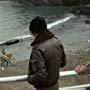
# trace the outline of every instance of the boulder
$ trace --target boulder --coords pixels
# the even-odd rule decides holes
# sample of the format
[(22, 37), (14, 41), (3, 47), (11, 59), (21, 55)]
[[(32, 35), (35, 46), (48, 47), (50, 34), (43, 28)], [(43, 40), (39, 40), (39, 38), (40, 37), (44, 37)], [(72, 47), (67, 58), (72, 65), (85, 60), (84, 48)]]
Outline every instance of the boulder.
[(62, 5), (62, 0), (29, 0), (35, 5)]
[(73, 6), (82, 5), (89, 4), (90, 2), (90, 0), (63, 0), (63, 5), (67, 5), (71, 6), (75, 5)]
[(56, 6), (61, 5), (67, 5), (71, 6), (76, 5), (80, 5), (89, 4), (90, 2), (90, 0), (30, 0), (33, 4), (38, 5), (58, 5)]
[(28, 4), (29, 3), (30, 5), (30, 2), (35, 5), (48, 5), (59, 6), (63, 5), (68, 6), (74, 6), (81, 5), (90, 4), (90, 0), (14, 0), (24, 4), (27, 3)]

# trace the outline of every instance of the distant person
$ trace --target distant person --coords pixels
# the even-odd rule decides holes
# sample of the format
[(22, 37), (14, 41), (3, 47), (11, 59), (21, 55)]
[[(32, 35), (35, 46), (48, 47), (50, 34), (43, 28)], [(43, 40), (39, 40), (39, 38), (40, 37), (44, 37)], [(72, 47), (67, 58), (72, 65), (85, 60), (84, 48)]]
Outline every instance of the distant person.
[(30, 27), (29, 29), (32, 34), (33, 36), (34, 34), (35, 39), (32, 43), (31, 46), (33, 47), (32, 50), (29, 64), (28, 75), (28, 82), (33, 85), (36, 89), (37, 90), (58, 90), (59, 86), (58, 84), (59, 74), (60, 68), (64, 67), (66, 63), (66, 60), (63, 46), (58, 38), (56, 37), (55, 36), (52, 32), (47, 29), (47, 25), (45, 19), (43, 17), (39, 17), (39, 16), (35, 18), (30, 22)]
[(89, 64), (85, 64), (79, 65), (75, 68), (75, 70), (79, 75), (82, 74), (90, 74), (90, 62)]
[(4, 55), (6, 54), (4, 47), (1, 52), (3, 56)]

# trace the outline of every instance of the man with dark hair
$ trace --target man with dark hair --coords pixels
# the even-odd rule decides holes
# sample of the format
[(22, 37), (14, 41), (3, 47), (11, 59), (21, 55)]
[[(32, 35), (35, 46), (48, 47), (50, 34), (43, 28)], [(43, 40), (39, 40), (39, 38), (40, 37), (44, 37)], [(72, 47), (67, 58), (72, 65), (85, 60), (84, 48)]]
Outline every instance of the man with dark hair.
[(63, 46), (57, 37), (55, 37), (55, 36), (52, 32), (47, 29), (47, 25), (45, 19), (43, 17), (39, 17), (39, 16), (35, 18), (30, 22), (30, 27), (29, 29), (31, 33), (35, 36), (35, 40), (32, 42), (31, 46), (33, 47), (32, 50), (29, 64), (28, 75), (28, 82), (33, 85), (36, 89), (37, 90), (58, 90), (59, 86), (58, 84), (59, 74), (60, 66), (61, 68), (65, 66), (66, 62), (66, 60)]

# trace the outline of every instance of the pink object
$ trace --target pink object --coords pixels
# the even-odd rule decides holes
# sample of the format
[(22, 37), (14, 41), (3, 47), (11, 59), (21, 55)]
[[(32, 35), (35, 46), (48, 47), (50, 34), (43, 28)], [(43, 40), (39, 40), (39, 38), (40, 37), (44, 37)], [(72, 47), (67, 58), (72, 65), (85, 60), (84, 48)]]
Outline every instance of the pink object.
[(75, 71), (79, 74), (84, 74), (85, 65), (83, 63), (82, 65), (78, 65), (75, 69)]

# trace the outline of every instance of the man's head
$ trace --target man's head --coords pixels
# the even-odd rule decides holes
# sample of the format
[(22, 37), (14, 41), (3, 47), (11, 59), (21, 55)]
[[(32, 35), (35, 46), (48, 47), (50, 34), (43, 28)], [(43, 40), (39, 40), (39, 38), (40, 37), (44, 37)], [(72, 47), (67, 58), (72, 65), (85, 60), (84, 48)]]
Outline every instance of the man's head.
[(36, 17), (30, 22), (30, 26), (29, 29), (32, 34), (37, 34), (47, 29), (47, 25), (45, 19), (42, 17), (36, 16), (38, 17)]

